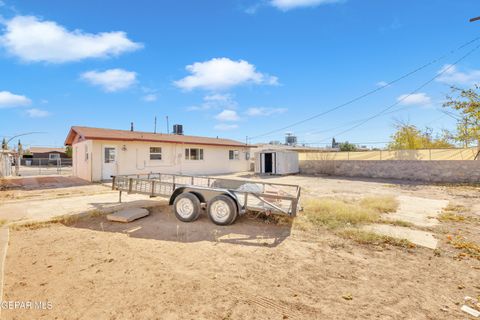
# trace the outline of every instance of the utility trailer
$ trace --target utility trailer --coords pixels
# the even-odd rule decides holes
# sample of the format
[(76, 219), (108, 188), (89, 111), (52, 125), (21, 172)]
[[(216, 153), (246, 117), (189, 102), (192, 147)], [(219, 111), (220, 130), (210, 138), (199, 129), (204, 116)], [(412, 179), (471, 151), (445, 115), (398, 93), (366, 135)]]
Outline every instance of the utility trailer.
[(191, 222), (198, 218), (202, 210), (206, 209), (208, 215), (215, 224), (222, 225), (228, 225), (233, 223), (239, 215), (246, 213), (247, 211), (262, 212), (269, 214), (282, 214), (295, 217), (299, 209), (300, 186), (296, 185), (272, 183), (247, 180), (228, 179), (204, 176), (183, 175), (173, 174), (152, 173), (143, 175), (120, 175), (112, 176), (112, 190), (119, 190), (119, 201), (121, 202), (122, 192), (144, 194), (153, 197), (164, 197), (169, 198), (169, 205), (173, 205), (175, 214), (178, 219), (185, 222)]

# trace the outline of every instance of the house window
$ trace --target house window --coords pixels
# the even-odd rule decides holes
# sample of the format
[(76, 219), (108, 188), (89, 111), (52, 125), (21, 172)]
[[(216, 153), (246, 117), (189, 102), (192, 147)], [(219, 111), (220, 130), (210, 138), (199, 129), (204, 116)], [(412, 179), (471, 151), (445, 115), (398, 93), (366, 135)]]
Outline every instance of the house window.
[(246, 152), (245, 155), (245, 160), (250, 160), (250, 152)]
[(229, 150), (229, 160), (239, 160), (239, 151), (237, 150)]
[(185, 159), (188, 160), (203, 160), (204, 158), (204, 150), (202, 149), (190, 148), (186, 148), (185, 151)]
[(107, 163), (115, 163), (116, 159), (116, 149), (111, 147), (105, 147), (104, 150), (104, 162)]
[(88, 161), (89, 156), (88, 153), (88, 147), (89, 146), (85, 145), (85, 161)]
[(60, 159), (60, 154), (56, 153), (50, 153), (49, 156), (49, 160), (56, 160)]
[(162, 148), (160, 147), (150, 147), (150, 160), (162, 160)]

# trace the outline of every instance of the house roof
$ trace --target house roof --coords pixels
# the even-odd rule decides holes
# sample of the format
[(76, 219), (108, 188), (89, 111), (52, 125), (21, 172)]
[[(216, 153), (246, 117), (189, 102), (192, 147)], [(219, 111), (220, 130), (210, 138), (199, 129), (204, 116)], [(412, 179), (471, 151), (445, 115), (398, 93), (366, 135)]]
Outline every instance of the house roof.
[(244, 143), (233, 140), (227, 139), (185, 135), (167, 134), (146, 132), (122, 130), (76, 126), (72, 126), (68, 135), (65, 141), (65, 145), (72, 145), (72, 144), (78, 134), (83, 140), (100, 140), (123, 141), (136, 141), (157, 142), (170, 143), (191, 144), (204, 145), (221, 146), (252, 147)]
[(37, 153), (45, 153), (56, 152), (65, 153), (65, 149), (64, 148), (46, 147), (31, 147), (28, 149), (32, 154)]

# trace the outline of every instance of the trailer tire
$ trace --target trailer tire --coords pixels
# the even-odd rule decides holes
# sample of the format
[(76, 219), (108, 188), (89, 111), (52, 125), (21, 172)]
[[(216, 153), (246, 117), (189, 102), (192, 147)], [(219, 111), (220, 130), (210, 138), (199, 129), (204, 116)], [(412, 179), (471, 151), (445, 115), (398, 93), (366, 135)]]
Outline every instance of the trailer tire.
[(190, 222), (195, 221), (199, 217), (201, 210), (201, 205), (200, 201), (197, 196), (191, 193), (182, 193), (175, 198), (173, 205), (175, 216), (181, 221), (186, 222)]
[(234, 200), (230, 197), (226, 195), (218, 195), (213, 198), (208, 202), (207, 207), (207, 211), (208, 215), (213, 222), (218, 225), (228, 225), (233, 223), (237, 217), (238, 213), (237, 205)]

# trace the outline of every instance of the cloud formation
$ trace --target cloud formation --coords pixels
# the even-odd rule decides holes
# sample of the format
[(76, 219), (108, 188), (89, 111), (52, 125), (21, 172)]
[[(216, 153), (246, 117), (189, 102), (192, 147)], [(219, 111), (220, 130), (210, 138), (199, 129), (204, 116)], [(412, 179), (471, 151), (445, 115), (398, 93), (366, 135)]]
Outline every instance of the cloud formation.
[(456, 66), (447, 64), (442, 67), (437, 73), (444, 73), (435, 80), (450, 85), (463, 85), (472, 86), (480, 83), (480, 70), (470, 70), (466, 72), (460, 72)]
[(157, 94), (146, 94), (146, 95), (142, 97), (143, 101), (148, 102), (153, 102), (157, 101), (158, 97)]
[(344, 2), (341, 0), (271, 0), (270, 3), (272, 6), (283, 11), (287, 11), (292, 9), (306, 7), (313, 7), (325, 4)]
[(235, 109), (237, 106), (237, 102), (233, 98), (231, 94), (211, 94), (213, 95), (208, 95), (203, 98), (203, 102), (199, 105), (192, 106), (187, 108), (188, 111), (203, 111), (219, 109)]
[(90, 71), (85, 72), (81, 74), (81, 79), (86, 81), (93, 85), (101, 87), (104, 91), (109, 92), (114, 92), (126, 89), (130, 87), (136, 83), (136, 73), (131, 71), (127, 71), (122, 69), (109, 69), (101, 72), (96, 70)]
[(34, 16), (17, 16), (4, 22), (6, 31), (0, 38), (0, 45), (4, 47), (8, 53), (19, 58), (24, 61), (29, 62), (38, 62), (61, 63), (83, 60), (89, 58), (101, 58), (115, 56), (142, 48), (142, 44), (134, 42), (127, 37), (126, 33), (121, 31), (109, 32), (103, 32), (95, 34), (86, 33), (80, 30), (76, 30), (70, 31), (53, 21), (43, 21)]
[(257, 71), (255, 66), (244, 60), (234, 61), (228, 58), (214, 58), (207, 61), (194, 63), (186, 66), (186, 70), (192, 74), (174, 82), (177, 87), (186, 90), (200, 89), (213, 90), (223, 90), (247, 83), (273, 85), (278, 84), (278, 78)]
[(31, 100), (25, 96), (21, 95), (14, 94), (8, 91), (0, 91), (0, 108), (18, 107), (22, 106), (26, 106), (31, 104)]
[(27, 109), (26, 112), (29, 117), (34, 118), (40, 118), (49, 116), (51, 114), (47, 111), (34, 108), (31, 109)]
[(215, 116), (215, 120), (216, 119), (220, 121), (228, 121), (232, 122), (240, 120), (240, 118), (235, 110), (226, 110), (228, 109), (224, 110)]
[(253, 107), (248, 109), (247, 108), (246, 115), (254, 117), (257, 116), (269, 116), (275, 114), (279, 114), (284, 113), (288, 110), (285, 108), (271, 108), (257, 107)]
[(426, 106), (430, 105), (432, 101), (430, 97), (425, 93), (416, 93), (412, 94), (404, 94), (398, 97), (397, 100), (400, 104), (405, 105), (413, 105)]

